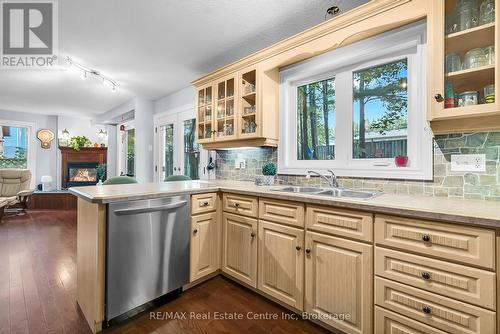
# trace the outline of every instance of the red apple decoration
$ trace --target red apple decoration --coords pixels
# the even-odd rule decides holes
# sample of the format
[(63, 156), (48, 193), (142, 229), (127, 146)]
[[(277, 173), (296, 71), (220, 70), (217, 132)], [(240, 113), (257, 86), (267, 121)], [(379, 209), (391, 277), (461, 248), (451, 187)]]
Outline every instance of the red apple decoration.
[(408, 156), (399, 155), (395, 157), (395, 165), (398, 167), (406, 167), (408, 163)]

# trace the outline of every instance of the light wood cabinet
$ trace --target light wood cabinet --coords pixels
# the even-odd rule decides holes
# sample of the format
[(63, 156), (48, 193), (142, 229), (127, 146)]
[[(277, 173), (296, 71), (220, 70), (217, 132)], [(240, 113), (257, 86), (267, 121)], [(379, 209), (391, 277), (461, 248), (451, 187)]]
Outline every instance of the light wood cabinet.
[[(457, 132), (463, 130), (456, 128), (466, 126), (468, 131), (488, 130), (492, 128), (498, 128), (500, 121), (500, 104), (497, 97), (500, 91), (499, 82), (500, 72), (495, 69), (500, 59), (498, 52), (485, 61), (477, 62), (477, 66), (468, 66), (465, 58), (468, 51), (478, 48), (482, 49), (491, 46), (498, 50), (499, 35), (496, 22), (484, 23), (474, 27), (461, 26), (454, 13), (457, 0), (444, 0), (431, 2), (432, 9), (429, 18), (429, 26), (432, 44), (429, 50), (432, 54), (431, 70), (429, 78), (433, 89), (430, 93), (429, 116), (434, 133)], [(478, 92), (479, 97), (478, 104), (464, 106), (460, 104), (459, 93), (470, 92)], [(446, 55), (456, 54), (460, 59), (460, 64), (454, 68), (446, 68)], [(489, 85), (494, 85), (492, 95), (485, 97), (485, 88)], [(495, 0), (495, 7), (499, 9), (500, 1)]]
[(267, 199), (259, 199), (259, 218), (262, 219), (293, 226), (304, 228), (304, 206), (302, 203), (290, 202)]
[(375, 242), (380, 245), (398, 248), (405, 251), (416, 252), (425, 255), (431, 255), (445, 259), (483, 267), (490, 269), (495, 268), (495, 233), (493, 230), (418, 220), (386, 215), (376, 215), (375, 220)]
[(447, 334), (447, 333), (432, 327), (431, 327), (395, 313), (376, 306), (375, 309), (375, 322), (374, 326), (375, 328), (374, 333), (377, 334)]
[(496, 333), (495, 329), (496, 313), (491, 311), (418, 289), (402, 284), (377, 277), (375, 283), (375, 300), (376, 304), (390, 310), (420, 322), (439, 329), (449, 333), (459, 334), (484, 333)]
[(198, 129), (197, 133), (198, 137), (198, 143), (202, 144), (207, 143), (212, 141), (214, 137), (213, 121), (214, 117), (214, 103), (213, 92), (214, 90), (213, 83), (209, 83), (197, 88), (196, 105), (196, 122)]
[(373, 246), (362, 243), (324, 235), (307, 231), (305, 241), (306, 252), (305, 269), (305, 311), (319, 316), (323, 322), (346, 333), (372, 333), (373, 291)]
[(219, 80), (215, 83), (216, 95), (216, 115), (213, 126), (214, 130), (214, 141), (222, 141), (233, 140), (237, 138), (238, 130), (238, 122), (239, 110), (237, 101), (234, 100), (238, 96), (237, 83), (237, 75), (230, 75)]
[(223, 193), (223, 210), (227, 212), (243, 215), (256, 218), (258, 217), (258, 199), (257, 197), (241, 195), (228, 193)]
[(496, 309), (496, 277), (495, 273), (483, 270), (443, 261), (387, 249), (376, 247), (375, 254), (375, 274), (379, 276), (452, 298), (494, 310)]
[(351, 238), (369, 242), (373, 240), (373, 213), (342, 209), (322, 206), (308, 205), (307, 207), (306, 220), (306, 227), (309, 230)]
[(208, 275), (216, 271), (220, 268), (220, 230), (217, 212), (213, 212), (211, 213), (198, 215), (191, 218), (191, 229), (190, 252), (190, 280), (191, 282)]
[(303, 306), (303, 289), (304, 249), (303, 245), (304, 241), (304, 231), (300, 229), (290, 227), (259, 220), (258, 265), (258, 289), (302, 312)]
[(199, 194), (191, 196), (191, 214), (195, 215), (198, 214), (214, 211), (217, 209), (217, 193), (207, 193), (205, 194)]
[(223, 213), (223, 240), (222, 263), (222, 270), (227, 274), (242, 282), (247, 284), (253, 287), (257, 287), (257, 246), (258, 220), (238, 215), (227, 213)]

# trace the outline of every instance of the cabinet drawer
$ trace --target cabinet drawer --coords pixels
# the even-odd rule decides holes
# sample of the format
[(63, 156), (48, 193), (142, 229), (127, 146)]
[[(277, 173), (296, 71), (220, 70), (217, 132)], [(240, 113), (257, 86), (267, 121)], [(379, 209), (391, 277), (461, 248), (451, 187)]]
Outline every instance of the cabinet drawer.
[(191, 211), (193, 215), (196, 214), (204, 213), (208, 212), (215, 211), (217, 207), (217, 193), (208, 193), (202, 194), (192, 195), (191, 200)]
[(260, 199), (259, 204), (259, 218), (275, 222), (280, 223), (291, 225), (299, 227), (304, 227), (304, 205), (298, 203), (281, 201), (277, 201), (265, 199)]
[(223, 209), (224, 211), (257, 218), (258, 214), (258, 201), (257, 197), (239, 195), (228, 193), (223, 193)]
[(491, 230), (441, 223), (417, 220), (391, 216), (380, 215), (376, 215), (375, 220), (375, 242), (380, 245), (385, 245), (409, 251), (474, 265), (484, 267), (490, 269), (494, 269), (495, 232)]
[(377, 247), (375, 253), (375, 271), (376, 275), (429, 291), (441, 294), (448, 297), (494, 310), (496, 303), (496, 277), (495, 273), (468, 267), (461, 265), (409, 254)]
[(373, 215), (370, 213), (319, 206), (309, 205), (308, 204), (306, 214), (306, 226), (308, 230), (312, 230), (356, 239), (371, 242), (373, 239)]
[(447, 334), (445, 332), (415, 321), (411, 319), (392, 312), (379, 307), (375, 307), (375, 332), (373, 333), (380, 334)]
[(415, 288), (381, 278), (376, 277), (375, 284), (375, 304), (385, 308), (411, 318), (417, 321), (437, 328), (447, 332), (456, 334), (487, 333), (495, 333), (495, 312), (484, 309)]

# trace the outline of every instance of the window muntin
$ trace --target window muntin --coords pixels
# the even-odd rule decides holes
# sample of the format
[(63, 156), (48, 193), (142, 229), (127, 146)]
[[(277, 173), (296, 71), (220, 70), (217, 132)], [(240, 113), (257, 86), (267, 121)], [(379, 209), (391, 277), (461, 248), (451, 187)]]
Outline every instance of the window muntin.
[(408, 61), (406, 58), (388, 63), (367, 68), (353, 72), (353, 150), (352, 155), (353, 159), (393, 158), (398, 155), (407, 155), (408, 119), (408, 93), (407, 89), (408, 71)]
[(0, 126), (0, 168), (11, 168), (28, 169), (28, 152), (29, 130), (27, 127), (11, 126)]
[(330, 78), (297, 87), (297, 160), (333, 160), (335, 155), (335, 78)]

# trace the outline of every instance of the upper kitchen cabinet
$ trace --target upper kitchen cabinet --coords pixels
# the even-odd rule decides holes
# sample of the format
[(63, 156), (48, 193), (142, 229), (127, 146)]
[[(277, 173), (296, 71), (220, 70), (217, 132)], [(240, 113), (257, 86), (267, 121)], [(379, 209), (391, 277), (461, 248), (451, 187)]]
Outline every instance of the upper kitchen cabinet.
[[(207, 87), (214, 87), (216, 99), (215, 104), (216, 113), (210, 124), (203, 112), (198, 112), (199, 138), (205, 149), (250, 146), (276, 146), (278, 134), (277, 106), (278, 90), (277, 78), (279, 73), (277, 69), (268, 73), (261, 73), (257, 64), (241, 69), (197, 88), (198, 100), (201, 94), (206, 93)], [(210, 135), (206, 129), (210, 129)], [(206, 132), (201, 134), (202, 129)]]
[(198, 133), (197, 131), (198, 141), (200, 144), (212, 141), (214, 136), (213, 123), (213, 104), (213, 87), (212, 83), (200, 87), (197, 89), (196, 106), (197, 114), (196, 119), (198, 127)]
[(497, 51), (499, 38), (497, 20), (495, 13), (500, 0), (445, 0), (434, 2), (432, 32), (432, 36), (435, 41), (433, 49), (429, 49), (433, 56), (432, 70), (429, 75), (433, 90), (430, 97), (429, 117), (434, 133), (443, 133), (461, 131), (500, 129), (500, 104), (496, 98), (499, 92), (499, 72), (497, 68), (499, 57)]

